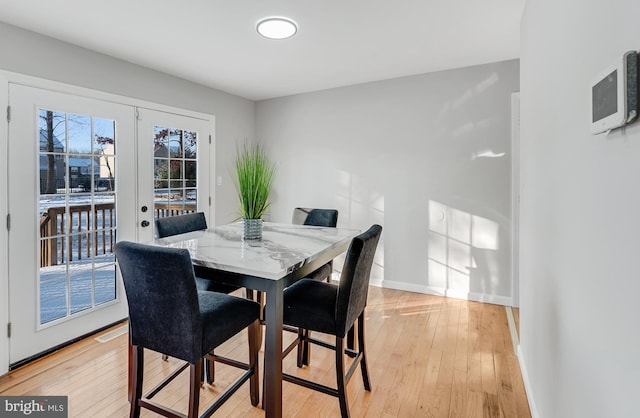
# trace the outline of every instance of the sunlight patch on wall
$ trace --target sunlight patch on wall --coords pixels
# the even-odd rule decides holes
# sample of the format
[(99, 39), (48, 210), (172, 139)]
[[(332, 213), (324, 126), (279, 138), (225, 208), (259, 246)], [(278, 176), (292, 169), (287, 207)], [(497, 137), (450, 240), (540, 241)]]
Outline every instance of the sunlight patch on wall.
[(505, 152), (497, 153), (490, 149), (486, 149), (473, 153), (472, 152), (471, 160), (474, 160), (478, 158), (499, 158), (505, 156), (506, 154)]
[(476, 87), (476, 92), (480, 93), (486, 90), (499, 81), (499, 77), (498, 77), (497, 73), (493, 73), (486, 79), (480, 82)]
[(473, 289), (472, 284), (476, 281), (483, 283), (483, 288), (498, 281), (499, 270), (495, 255), (500, 248), (499, 243), (499, 224), (492, 220), (452, 207), (430, 199), (429, 204), (428, 272), (429, 276), (429, 288), (434, 289), (441, 289), (443, 295), (450, 291), (470, 293)]
[[(384, 193), (379, 191), (377, 186), (372, 184), (364, 177), (345, 170), (337, 170), (337, 186), (335, 194), (335, 208), (339, 210), (338, 226), (343, 225), (361, 228), (363, 231), (374, 224), (384, 225), (385, 201)], [(377, 248), (371, 272), (371, 283), (378, 285), (384, 280), (384, 233)], [(335, 270), (341, 271), (344, 260), (344, 254), (335, 260), (334, 265)]]

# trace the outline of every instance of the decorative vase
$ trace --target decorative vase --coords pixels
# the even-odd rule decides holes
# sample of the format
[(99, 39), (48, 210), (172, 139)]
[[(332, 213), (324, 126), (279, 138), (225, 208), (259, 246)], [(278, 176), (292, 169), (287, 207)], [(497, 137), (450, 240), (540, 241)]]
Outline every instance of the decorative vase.
[(262, 239), (263, 222), (262, 219), (243, 219), (243, 224), (244, 228), (243, 233), (243, 240), (258, 240)]

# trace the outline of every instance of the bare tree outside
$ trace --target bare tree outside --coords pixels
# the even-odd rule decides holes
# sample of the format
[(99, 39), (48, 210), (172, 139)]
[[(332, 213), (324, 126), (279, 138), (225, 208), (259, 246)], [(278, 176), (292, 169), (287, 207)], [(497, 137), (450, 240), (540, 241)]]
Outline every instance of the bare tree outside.
[(47, 163), (48, 161), (47, 168), (45, 194), (55, 194), (57, 190), (55, 167), (54, 142), (54, 132), (60, 123), (65, 123), (64, 119), (56, 118), (58, 119), (54, 124), (54, 112), (47, 110), (44, 116), (46, 123), (46, 139)]

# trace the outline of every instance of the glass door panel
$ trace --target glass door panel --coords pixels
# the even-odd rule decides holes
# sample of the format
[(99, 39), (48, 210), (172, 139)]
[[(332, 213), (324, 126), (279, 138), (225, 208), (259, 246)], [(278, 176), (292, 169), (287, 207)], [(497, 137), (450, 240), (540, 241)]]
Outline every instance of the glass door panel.
[(119, 182), (118, 178), (135, 179), (135, 113), (132, 107), (18, 85), (10, 84), (9, 90), (12, 119), (9, 126), (9, 209), (12, 224), (9, 233), (9, 311), (12, 330), (9, 346), (11, 364), (16, 364), (33, 355), (124, 318), (128, 315), (121, 283), (117, 275), (113, 248), (117, 234), (120, 239), (135, 239), (135, 185)]
[[(139, 150), (139, 169), (138, 173), (140, 206), (139, 237), (141, 241), (153, 239), (154, 221), (158, 218), (200, 211), (206, 212), (207, 220), (211, 219), (209, 199), (209, 169), (210, 154), (209, 134), (211, 130), (211, 121), (147, 109), (139, 109), (140, 118), (138, 126)], [(143, 207), (153, 207), (153, 211), (143, 211)], [(149, 222), (148, 227), (141, 227), (143, 221)]]
[(161, 126), (154, 126), (154, 214), (154, 218), (171, 216), (197, 211), (197, 155), (198, 133), (194, 131), (185, 130)]
[[(40, 225), (39, 237), (41, 244), (39, 305), (41, 325), (95, 308), (99, 305), (116, 299), (116, 283), (115, 260), (113, 253), (116, 229), (112, 221), (116, 218), (115, 174), (116, 156), (115, 120), (85, 115), (72, 114), (48, 109), (39, 109), (39, 141), (40, 153), (38, 170), (40, 187), (39, 212), (36, 220)], [(102, 269), (99, 282), (95, 272), (97, 268)], [(97, 298), (98, 288), (101, 293)]]

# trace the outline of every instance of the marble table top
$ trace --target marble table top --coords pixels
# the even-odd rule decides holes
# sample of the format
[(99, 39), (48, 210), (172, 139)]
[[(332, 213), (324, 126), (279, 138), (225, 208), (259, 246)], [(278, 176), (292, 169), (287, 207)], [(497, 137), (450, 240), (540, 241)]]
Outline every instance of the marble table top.
[(243, 225), (241, 221), (201, 231), (192, 232), (154, 240), (156, 245), (178, 248), (185, 248), (189, 250), (194, 264), (220, 270), (277, 280), (313, 261), (321, 254), (349, 242), (360, 233), (358, 229), (318, 227), (288, 224), (264, 223), (262, 240), (242, 240)]

